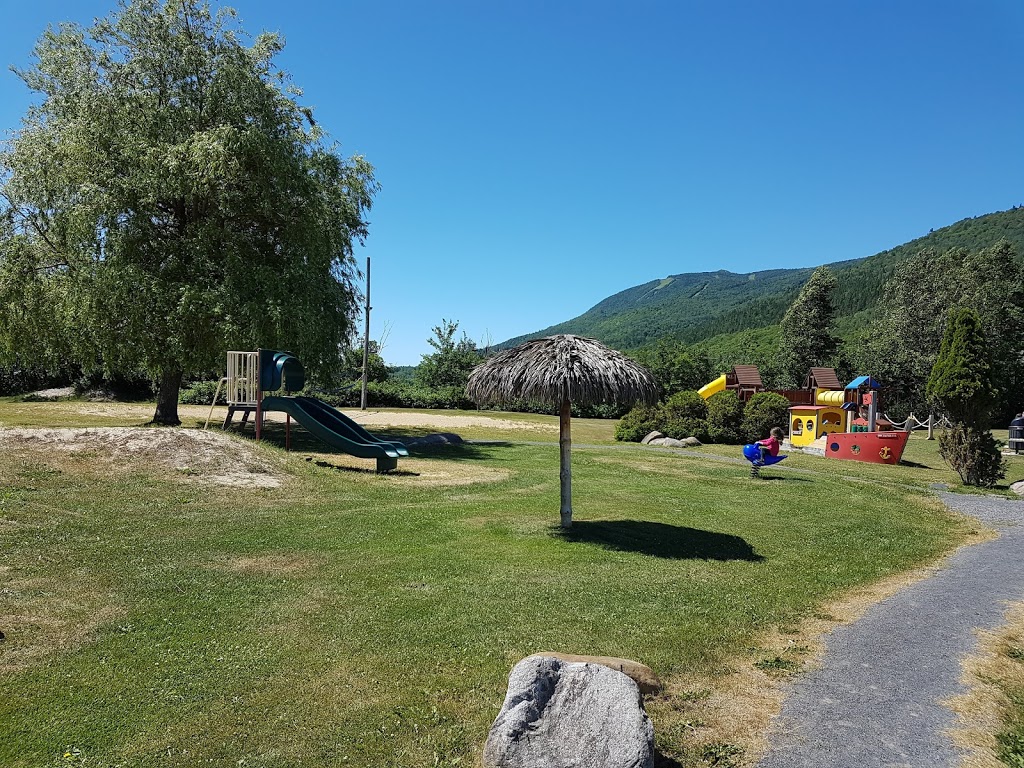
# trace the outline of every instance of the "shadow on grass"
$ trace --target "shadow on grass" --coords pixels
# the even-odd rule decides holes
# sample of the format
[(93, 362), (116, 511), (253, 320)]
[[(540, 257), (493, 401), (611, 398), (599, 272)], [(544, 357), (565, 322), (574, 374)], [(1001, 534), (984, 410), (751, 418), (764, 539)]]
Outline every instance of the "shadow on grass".
[(754, 481), (774, 481), (797, 482), (812, 482), (810, 479), (791, 475), (761, 475)]
[(934, 469), (934, 467), (924, 464), (917, 462), (901, 459), (898, 466), (903, 466), (912, 468), (927, 469)]
[[(511, 447), (513, 443), (494, 441), (484, 444), (464, 443), (452, 444), (423, 444), (407, 446), (411, 457), (428, 459), (435, 458), (455, 460), (487, 460), (493, 458), (492, 449)], [(299, 425), (292, 424), (289, 449), (293, 452), (306, 452), (326, 454), (347, 454), (344, 450), (330, 446), (321, 441)], [(284, 448), (286, 443), (286, 430), (285, 425), (275, 422), (264, 425), (261, 434), (261, 440), (280, 448)], [(391, 430), (374, 430), (371, 434), (382, 440), (400, 442), (423, 437), (418, 434), (411, 436), (407, 433), (400, 434)], [(247, 437), (254, 438), (255, 434), (252, 423), (246, 425), (245, 430), (234, 427), (228, 431)], [(436, 430), (429, 431), (423, 430), (427, 434), (436, 434)]]
[[(341, 472), (346, 472), (358, 474), (378, 474), (375, 467), (354, 467), (341, 465), (337, 465), (324, 461), (316, 461), (315, 465), (322, 468), (335, 470)], [(410, 477), (419, 477), (420, 473), (398, 469), (394, 469), (383, 473), (389, 476)]]
[(410, 454), (419, 458), (440, 458), (456, 460), (486, 460), (494, 457), (491, 449), (512, 447), (513, 443), (501, 442), (489, 442), (485, 444), (475, 444), (471, 443), (434, 445), (424, 444), (408, 446)]
[(570, 529), (554, 528), (556, 535), (569, 542), (592, 544), (611, 550), (633, 552), (669, 559), (739, 560), (758, 562), (764, 559), (743, 538), (733, 535), (656, 522), (629, 520), (610, 521), (575, 521)]

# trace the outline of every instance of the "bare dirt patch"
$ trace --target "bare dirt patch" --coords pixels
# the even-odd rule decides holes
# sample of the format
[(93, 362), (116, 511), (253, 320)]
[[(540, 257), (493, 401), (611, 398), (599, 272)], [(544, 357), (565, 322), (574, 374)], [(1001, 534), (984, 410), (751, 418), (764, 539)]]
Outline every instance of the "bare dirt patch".
[(273, 488), (282, 485), (282, 476), (257, 454), (253, 446), (222, 433), (186, 429), (127, 427), (100, 427), (96, 428), (0, 428), (0, 450), (8, 452), (24, 451), (43, 455), (50, 459), (60, 455), (86, 457), (127, 468), (149, 465), (173, 472), (182, 480), (216, 485), (243, 486), (251, 488)]

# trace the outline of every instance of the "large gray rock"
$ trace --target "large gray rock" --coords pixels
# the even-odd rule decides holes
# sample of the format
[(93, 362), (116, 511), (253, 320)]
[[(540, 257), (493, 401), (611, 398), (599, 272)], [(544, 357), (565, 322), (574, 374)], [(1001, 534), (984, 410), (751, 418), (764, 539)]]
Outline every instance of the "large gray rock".
[(683, 441), (674, 438), (666, 437), (662, 437), (651, 440), (648, 445), (667, 447), (685, 447)]
[(649, 444), (654, 440), (665, 437), (660, 431), (654, 430), (646, 435), (641, 441), (641, 444), (645, 445)]
[(695, 437), (692, 436), (681, 439), (677, 439), (668, 437), (659, 437), (651, 439), (648, 443), (648, 445), (679, 448), (692, 447), (699, 447), (703, 444)]
[(599, 664), (566, 662), (552, 657), (532, 656), (519, 662), (510, 674), (507, 694), (503, 706), (490, 731), (484, 750), (483, 760), (485, 768), (652, 768), (653, 727), (643, 708), (637, 683), (624, 674)]

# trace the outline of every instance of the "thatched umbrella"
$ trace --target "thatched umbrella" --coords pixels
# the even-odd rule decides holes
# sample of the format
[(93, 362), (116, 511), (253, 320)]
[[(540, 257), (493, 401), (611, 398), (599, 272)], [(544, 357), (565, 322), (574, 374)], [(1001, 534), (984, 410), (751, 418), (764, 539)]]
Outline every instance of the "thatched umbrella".
[(571, 492), (571, 404), (655, 402), (658, 395), (659, 385), (647, 370), (629, 358), (592, 339), (571, 335), (558, 335), (526, 342), (518, 347), (497, 354), (475, 368), (470, 375), (466, 390), (468, 397), (477, 403), (510, 403), (521, 399), (559, 406), (560, 412), (560, 442), (561, 526), (568, 529), (572, 523)]

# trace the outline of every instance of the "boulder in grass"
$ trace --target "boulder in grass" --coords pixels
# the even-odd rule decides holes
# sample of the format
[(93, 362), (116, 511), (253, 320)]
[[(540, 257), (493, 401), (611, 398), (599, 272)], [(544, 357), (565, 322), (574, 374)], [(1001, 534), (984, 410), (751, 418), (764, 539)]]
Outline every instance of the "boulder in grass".
[(486, 768), (650, 768), (653, 764), (653, 727), (643, 708), (639, 689), (634, 681), (624, 674), (601, 664), (570, 662), (548, 656), (531, 656), (519, 662), (512, 671), (504, 704), (490, 731), (484, 750), (483, 763)]
[(674, 438), (666, 437), (663, 437), (652, 440), (649, 445), (665, 447), (685, 447), (683, 441)]
[(654, 440), (664, 437), (664, 434), (659, 431), (655, 430), (646, 435), (641, 441), (641, 444), (646, 445), (650, 444)]

